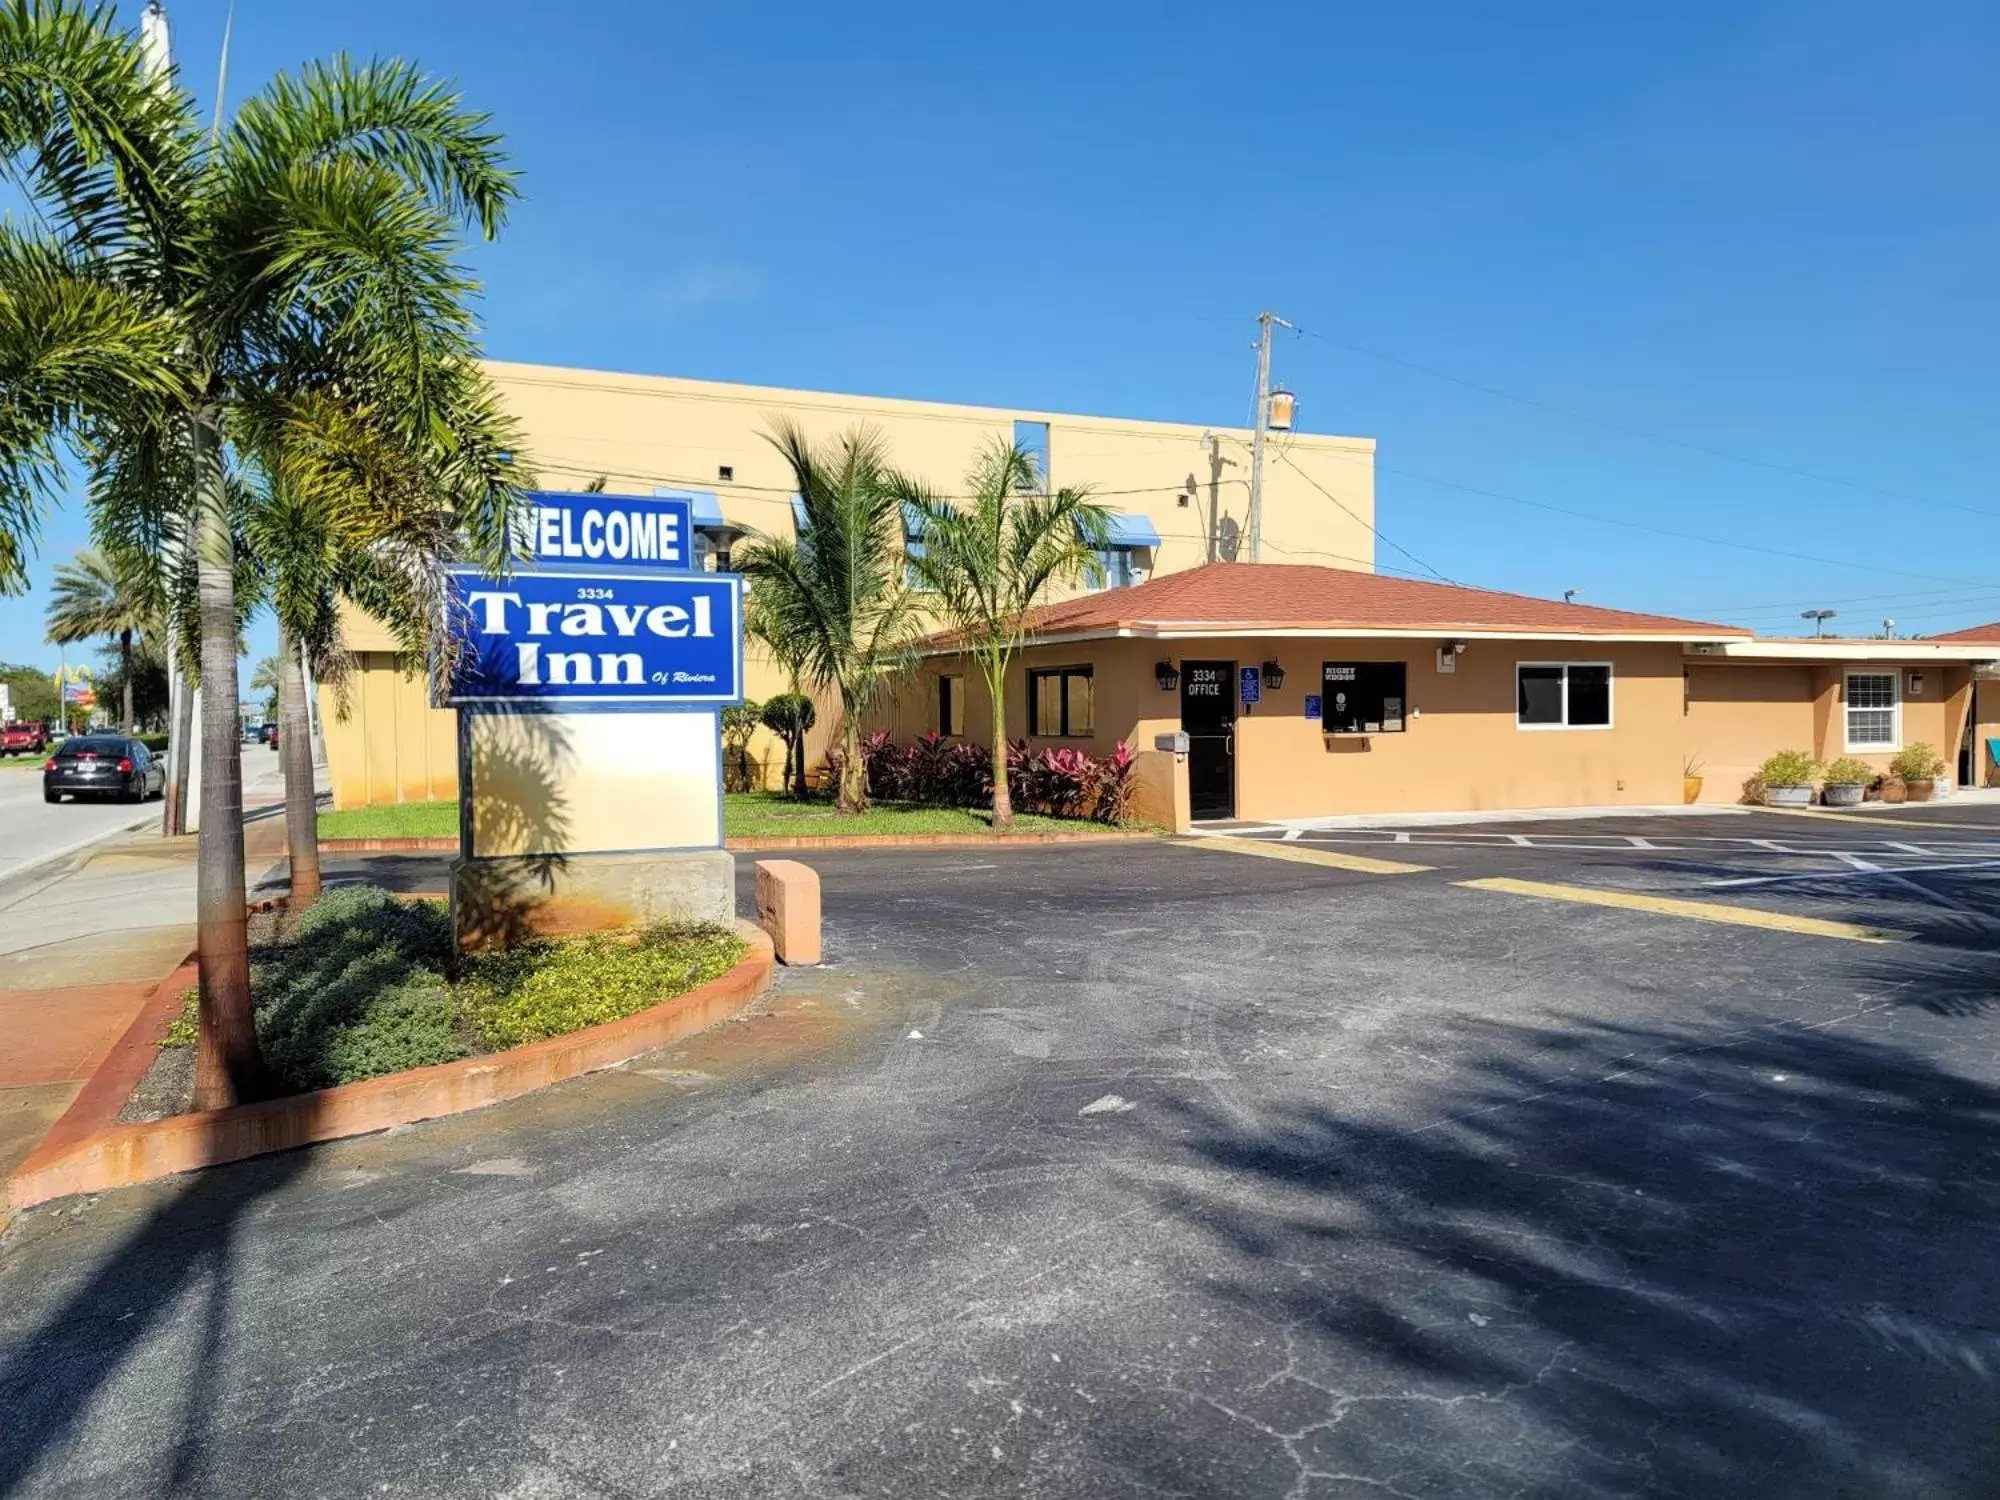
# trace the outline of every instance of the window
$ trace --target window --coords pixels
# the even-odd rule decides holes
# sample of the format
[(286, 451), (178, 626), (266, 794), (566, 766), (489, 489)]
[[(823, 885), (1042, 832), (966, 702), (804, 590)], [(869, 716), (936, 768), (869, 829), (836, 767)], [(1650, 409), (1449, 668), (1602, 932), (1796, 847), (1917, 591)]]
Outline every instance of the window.
[(938, 680), (937, 721), (937, 733), (949, 737), (963, 736), (964, 731), (965, 679), (961, 675), (941, 675)]
[(1107, 588), (1130, 587), (1137, 581), (1137, 570), (1135, 566), (1133, 548), (1114, 546), (1095, 550), (1095, 554), (1102, 578), (1101, 586)]
[(1028, 672), (1029, 734), (1036, 737), (1091, 737), (1094, 733), (1094, 699), (1092, 669), (1088, 667), (1058, 668)]
[(1016, 447), (1025, 451), (1033, 462), (1038, 484), (1024, 488), (1046, 491), (1052, 488), (1050, 481), (1050, 425), (1043, 421), (1016, 420), (1013, 425), (1013, 440)]
[(1326, 662), (1322, 670), (1322, 729), (1328, 734), (1351, 734), (1399, 732), (1405, 729), (1406, 664), (1402, 662)]
[(1900, 745), (1900, 708), (1897, 671), (1848, 671), (1845, 677), (1846, 750), (1851, 751), (1896, 750)]
[(1612, 669), (1609, 663), (1525, 663), (1517, 665), (1517, 726), (1524, 729), (1607, 728), (1612, 724)]

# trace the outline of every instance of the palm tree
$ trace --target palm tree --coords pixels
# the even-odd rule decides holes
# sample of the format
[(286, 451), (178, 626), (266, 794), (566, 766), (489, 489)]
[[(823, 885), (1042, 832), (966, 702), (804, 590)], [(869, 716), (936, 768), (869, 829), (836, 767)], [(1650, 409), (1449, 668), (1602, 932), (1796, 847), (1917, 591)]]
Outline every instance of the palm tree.
[(1016, 444), (998, 438), (978, 456), (967, 478), (968, 502), (963, 506), (914, 487), (904, 495), (922, 532), (922, 548), (910, 561), (922, 585), (931, 592), (930, 605), (950, 627), (979, 666), (992, 704), (993, 827), (1005, 830), (1014, 822), (1007, 768), (1005, 686), (1008, 667), (1023, 641), (1030, 613), (1055, 587), (1099, 576), (1098, 550), (1102, 548), (1110, 513), (1089, 501), (1085, 489), (1067, 488), (1049, 494), (1034, 457)]
[[(237, 667), (237, 549), (231, 504), (230, 449), (278, 426), (343, 414), (350, 427), (319, 421), (325, 444), (361, 424), (416, 451), (438, 452), (478, 561), (504, 571), (509, 521), (519, 500), (503, 450), (491, 446), (496, 403), (478, 364), (470, 281), (449, 257), (461, 225), (494, 235), (516, 190), (488, 120), (402, 62), (310, 64), (296, 76), (280, 75), (210, 136), (187, 93), (149, 68), (135, 37), (78, 0), (0, 0), (0, 148), (44, 228), (0, 227), (0, 582), (18, 583), (62, 445), (84, 459), (95, 529), (106, 546), (156, 558), (187, 537), (198, 599), (204, 772), (198, 875), (200, 995), (195, 1105), (212, 1108), (257, 1093), (264, 1081), (249, 1001)], [(293, 399), (303, 389), (319, 393), (316, 410)]]
[(157, 636), (160, 619), (141, 568), (123, 559), (116, 565), (95, 548), (80, 548), (70, 562), (56, 565), (52, 592), (46, 615), (47, 640), (64, 646), (106, 635), (116, 641), (122, 685), (121, 722), (125, 734), (134, 732), (133, 680), (137, 640)]
[(422, 661), (439, 611), (441, 566), (450, 559), (454, 514), (438, 497), (449, 498), (445, 485), (407, 454), (378, 443), (372, 451), (373, 467), (355, 467), (356, 447), (341, 445), (342, 464), (329, 464), (317, 449), (280, 440), (260, 455), (261, 482), (245, 514), (245, 544), (261, 567), (279, 629), (279, 652), (260, 670), (256, 686), (269, 686), (280, 718), (279, 755), (284, 778), (291, 906), (298, 909), (317, 898), (321, 885), (317, 835), (317, 802), (304, 671), (307, 662), (318, 680), (343, 693), (351, 664), (340, 635), (339, 603), (348, 600), (394, 629), (410, 659)]
[(860, 724), (887, 674), (902, 666), (917, 634), (916, 600), (905, 579), (901, 497), (910, 485), (891, 469), (882, 437), (868, 428), (855, 429), (816, 449), (798, 425), (780, 420), (769, 437), (793, 470), (798, 524), (796, 540), (761, 535), (738, 556), (737, 569), (750, 581), (761, 635), (781, 659), (796, 662), (806, 684), (837, 696), (842, 713), (842, 753), (836, 806), (841, 813), (857, 814), (867, 809), (867, 780), (860, 753)]
[(267, 719), (276, 717), (280, 691), (280, 667), (281, 657), (276, 653), (260, 659), (250, 681), (251, 692), (259, 695), (265, 706), (265, 714)]

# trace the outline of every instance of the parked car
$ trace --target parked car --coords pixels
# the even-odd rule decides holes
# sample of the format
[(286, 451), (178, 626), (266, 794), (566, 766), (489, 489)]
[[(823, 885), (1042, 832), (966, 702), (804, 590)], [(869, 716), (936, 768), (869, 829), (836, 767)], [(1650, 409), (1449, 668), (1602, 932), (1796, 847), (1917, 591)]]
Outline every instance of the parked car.
[(79, 799), (89, 796), (114, 797), (136, 803), (164, 793), (166, 774), (164, 760), (151, 754), (138, 740), (122, 736), (86, 735), (68, 738), (45, 763), (43, 775), (44, 801), (58, 804), (66, 793)]
[(259, 735), (260, 743), (275, 744), (279, 725), (275, 722), (267, 722), (260, 726)]
[(48, 748), (48, 738), (44, 724), (28, 721), (13, 721), (0, 726), (0, 755), (31, 754), (40, 755)]

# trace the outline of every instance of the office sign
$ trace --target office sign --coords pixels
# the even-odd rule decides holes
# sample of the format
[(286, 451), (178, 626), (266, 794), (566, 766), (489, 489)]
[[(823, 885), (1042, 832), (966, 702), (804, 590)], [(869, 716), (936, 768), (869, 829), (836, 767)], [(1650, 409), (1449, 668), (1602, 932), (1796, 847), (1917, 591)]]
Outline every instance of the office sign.
[(540, 492), (531, 492), (516, 544), (516, 554), (521, 560), (555, 564), (686, 571), (693, 569), (692, 507), (686, 498)]
[(449, 706), (492, 704), (603, 705), (728, 705), (742, 702), (742, 586), (738, 575), (623, 572), (522, 572), (502, 582), (465, 568), (449, 570), (448, 622), (461, 647), (445, 703)]
[(1256, 667), (1242, 667), (1240, 671), (1240, 701), (1246, 705), (1254, 704), (1259, 701), (1261, 685), (1260, 669)]

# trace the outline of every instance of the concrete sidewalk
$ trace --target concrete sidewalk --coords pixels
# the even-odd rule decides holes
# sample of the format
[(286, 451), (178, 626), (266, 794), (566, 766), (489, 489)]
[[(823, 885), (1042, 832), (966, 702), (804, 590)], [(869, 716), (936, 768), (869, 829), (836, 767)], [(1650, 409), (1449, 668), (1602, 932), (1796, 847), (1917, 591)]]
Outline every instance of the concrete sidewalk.
[[(134, 1020), (145, 998), (195, 946), (196, 837), (164, 839), (155, 827), (110, 838), (50, 868), (0, 887), (0, 1037), (0, 1177), (24, 1159), (73, 1101), (80, 1089)], [(284, 855), (281, 772), (273, 766), (255, 768), (246, 783), (248, 881), (251, 886)]]

